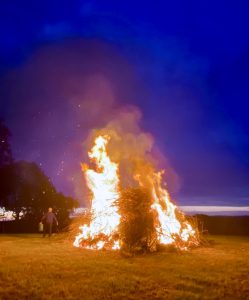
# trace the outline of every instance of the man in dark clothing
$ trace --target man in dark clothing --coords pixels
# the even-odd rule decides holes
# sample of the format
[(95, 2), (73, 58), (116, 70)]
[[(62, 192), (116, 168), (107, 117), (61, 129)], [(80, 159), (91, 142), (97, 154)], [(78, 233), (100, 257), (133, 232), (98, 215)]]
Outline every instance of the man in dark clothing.
[(47, 233), (49, 234), (49, 237), (51, 237), (53, 223), (54, 221), (57, 225), (58, 227), (58, 222), (56, 217), (54, 213), (53, 214), (51, 206), (48, 210), (48, 212), (43, 215), (41, 222), (42, 222), (44, 226), (43, 235), (44, 238)]

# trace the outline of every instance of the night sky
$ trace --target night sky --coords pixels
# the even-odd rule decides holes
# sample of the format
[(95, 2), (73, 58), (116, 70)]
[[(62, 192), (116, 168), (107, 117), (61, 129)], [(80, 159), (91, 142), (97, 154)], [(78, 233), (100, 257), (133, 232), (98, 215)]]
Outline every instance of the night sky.
[(92, 128), (104, 125), (116, 107), (137, 106), (142, 111), (141, 127), (154, 136), (156, 145), (164, 154), (177, 175), (177, 181), (171, 189), (178, 203), (182, 205), (247, 205), (249, 201), (249, 74), (249, 1), (239, 1), (128, 1), (10, 1), (0, 1), (0, 113), (12, 133), (11, 143), (15, 159), (22, 159), (37, 162), (54, 183), (57, 189), (68, 195), (72, 195), (83, 201), (84, 195), (80, 162), (85, 159), (84, 141)]

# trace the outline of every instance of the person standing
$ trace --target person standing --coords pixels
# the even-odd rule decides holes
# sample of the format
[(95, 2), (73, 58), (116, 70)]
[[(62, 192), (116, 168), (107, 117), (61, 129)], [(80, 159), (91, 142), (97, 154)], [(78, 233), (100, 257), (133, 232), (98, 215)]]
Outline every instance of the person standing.
[(47, 235), (45, 234), (49, 234), (49, 237), (51, 237), (53, 225), (55, 222), (58, 227), (58, 222), (56, 217), (52, 210), (51, 206), (49, 209), (48, 207), (48, 212), (44, 214), (41, 220), (44, 226), (43, 235), (44, 238)]

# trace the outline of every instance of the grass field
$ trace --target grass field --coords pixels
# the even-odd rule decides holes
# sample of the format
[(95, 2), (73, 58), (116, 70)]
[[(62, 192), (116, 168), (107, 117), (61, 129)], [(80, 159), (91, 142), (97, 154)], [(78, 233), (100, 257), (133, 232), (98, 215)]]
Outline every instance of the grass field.
[(121, 257), (118, 252), (93, 251), (74, 248), (69, 241), (62, 236), (55, 236), (50, 239), (35, 235), (0, 235), (0, 299), (145, 299), (249, 299), (249, 237), (209, 237), (212, 241), (210, 246), (196, 249), (185, 253), (167, 252), (162, 252), (151, 255), (128, 258)]

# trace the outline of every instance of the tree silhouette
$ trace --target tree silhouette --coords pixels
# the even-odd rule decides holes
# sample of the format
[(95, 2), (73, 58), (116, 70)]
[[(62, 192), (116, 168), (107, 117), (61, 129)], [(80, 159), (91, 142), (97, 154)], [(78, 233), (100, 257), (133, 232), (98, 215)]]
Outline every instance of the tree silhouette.
[(13, 161), (12, 153), (10, 148), (9, 139), (11, 135), (9, 130), (4, 123), (2, 119), (0, 119), (0, 207), (3, 207), (14, 212), (15, 219), (19, 221), (21, 212), (23, 213), (22, 219), (38, 222), (45, 211), (47, 211), (48, 207), (53, 207), (57, 215), (59, 221), (62, 226), (67, 224), (70, 209), (78, 205), (77, 201), (70, 197), (67, 197), (60, 193), (58, 193), (50, 180), (36, 163), (21, 161)]
[(11, 150), (9, 142), (9, 137), (10, 139), (11, 134), (9, 130), (4, 123), (2, 119), (0, 119), (0, 169), (3, 165), (4, 166), (13, 162), (13, 159)]
[[(73, 207), (77, 206), (77, 202), (73, 199), (56, 192), (56, 190), (49, 178), (42, 171), (37, 164), (24, 161), (18, 161), (0, 168), (0, 178), (1, 182), (0, 187), (0, 206), (3, 206), (8, 209), (14, 211), (17, 220), (18, 220), (21, 212), (24, 213), (23, 218), (26, 219), (38, 221), (41, 217), (48, 207), (52, 207), (67, 219), (69, 210)], [(61, 216), (59, 219), (63, 219)]]

